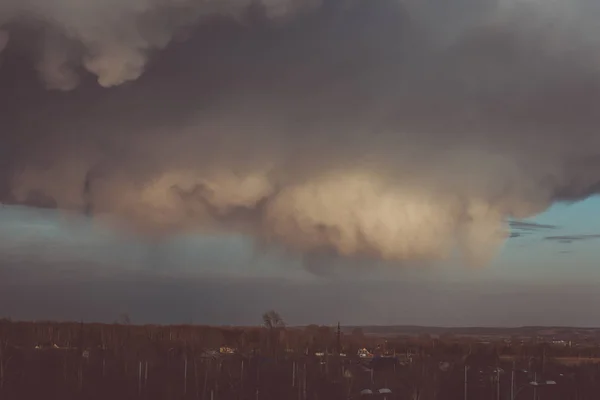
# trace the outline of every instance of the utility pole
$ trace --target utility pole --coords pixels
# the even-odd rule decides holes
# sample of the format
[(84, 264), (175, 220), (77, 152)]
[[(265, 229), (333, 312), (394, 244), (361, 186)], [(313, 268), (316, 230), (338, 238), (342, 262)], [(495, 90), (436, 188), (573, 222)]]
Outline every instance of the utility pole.
[(341, 331), (340, 322), (338, 322), (336, 336), (336, 344), (337, 356), (339, 357), (341, 353)]
[(468, 372), (468, 367), (469, 366), (465, 365), (464, 370), (464, 400), (468, 400), (468, 377), (467, 370)]
[(500, 400), (500, 369), (498, 366), (496, 370), (497, 374), (497, 400)]
[(515, 396), (514, 389), (515, 391), (515, 372), (516, 374), (515, 367), (516, 365), (514, 359), (513, 362), (511, 374), (511, 393), (510, 400), (514, 400)]

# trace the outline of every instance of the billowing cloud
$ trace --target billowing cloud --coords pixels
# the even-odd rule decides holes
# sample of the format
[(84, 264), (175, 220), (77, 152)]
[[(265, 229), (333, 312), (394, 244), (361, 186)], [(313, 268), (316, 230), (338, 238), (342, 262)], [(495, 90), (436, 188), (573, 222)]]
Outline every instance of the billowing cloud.
[(0, 4), (0, 24), (16, 25), (16, 29), (24, 29), (38, 48), (33, 55), (36, 59), (39, 73), (49, 89), (71, 90), (80, 82), (76, 69), (82, 68), (97, 76), (98, 83), (106, 88), (139, 78), (143, 72), (151, 52), (163, 49), (187, 28), (207, 17), (221, 16), (234, 18), (239, 20), (245, 18), (251, 7), (259, 7), (267, 19), (276, 21), (319, 4), (319, 0), (153, 0), (102, 1), (98, 0), (3, 0)]
[[(232, 232), (253, 236), (259, 245), (276, 246), (304, 255), (325, 254), (399, 261), (437, 260), (453, 256), (458, 249), (471, 263), (484, 264), (508, 235), (507, 219), (531, 217), (557, 201), (582, 199), (600, 189), (599, 45), (595, 28), (596, 1), (572, 0), (566, 9), (550, 3), (521, 0), (477, 2), (466, 0), (445, 1), (347, 0), (198, 1), (184, 0), (66, 1), (2, 1), (0, 9), (11, 37), (4, 58), (29, 55), (48, 89), (71, 89), (66, 93), (36, 89), (29, 74), (14, 62), (0, 70), (3, 109), (4, 179), (0, 184), (9, 202), (81, 211), (107, 222), (155, 235), (186, 231)], [(86, 69), (98, 82), (89, 82)]]

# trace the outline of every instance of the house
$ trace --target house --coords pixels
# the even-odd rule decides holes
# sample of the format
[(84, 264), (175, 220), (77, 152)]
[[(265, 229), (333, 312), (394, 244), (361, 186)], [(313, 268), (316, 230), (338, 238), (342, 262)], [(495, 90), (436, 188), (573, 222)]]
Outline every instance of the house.
[(219, 350), (220, 354), (225, 355), (231, 355), (236, 353), (236, 349), (226, 346), (221, 346)]
[(357, 354), (359, 357), (360, 358), (373, 358), (373, 354), (368, 350), (365, 348), (363, 348), (358, 350)]

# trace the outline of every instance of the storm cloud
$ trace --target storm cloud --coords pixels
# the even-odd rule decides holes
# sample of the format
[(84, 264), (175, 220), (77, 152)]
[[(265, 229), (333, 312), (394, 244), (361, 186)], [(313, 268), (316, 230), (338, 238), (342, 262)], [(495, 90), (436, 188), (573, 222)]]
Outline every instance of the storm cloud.
[(517, 0), (504, 1), (294, 0), (249, 1), (136, 0), (112, 1), (88, 0), (0, 0), (0, 47), (4, 61), (0, 70), (0, 122), (2, 170), (0, 188), (5, 202), (84, 213), (101, 222), (155, 237), (184, 232), (235, 233), (254, 238), (258, 247), (279, 247), (313, 260), (321, 254), (401, 262), (446, 259), (458, 250), (469, 263), (486, 264), (510, 232), (506, 220), (531, 217), (558, 201), (577, 201), (600, 190), (600, 112), (600, 51), (595, 18), (600, 6), (590, 1), (549, 2)]

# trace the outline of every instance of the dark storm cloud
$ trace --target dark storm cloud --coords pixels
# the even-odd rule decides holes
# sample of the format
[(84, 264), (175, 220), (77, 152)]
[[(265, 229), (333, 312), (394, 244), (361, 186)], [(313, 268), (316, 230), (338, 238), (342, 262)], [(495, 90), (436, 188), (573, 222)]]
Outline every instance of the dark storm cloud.
[(532, 222), (516, 221), (510, 221), (509, 226), (513, 229), (528, 231), (551, 230), (559, 228), (555, 225), (541, 224)]
[(597, 240), (600, 239), (600, 234), (581, 234), (577, 235), (566, 235), (548, 236), (544, 238), (547, 240), (554, 241), (567, 244), (569, 243), (581, 241)]
[(540, 224), (534, 222), (518, 221), (509, 221), (509, 226), (511, 230), (510, 238), (520, 238), (525, 236), (529, 236), (539, 232), (543, 232), (549, 230), (554, 230), (559, 228), (556, 225)]
[(1, 149), (0, 189), (4, 201), (83, 212), (105, 222), (155, 236), (190, 231), (233, 233), (254, 236), (259, 246), (280, 246), (320, 263), (322, 254), (400, 262), (424, 262), (449, 257), (457, 247), (474, 264), (487, 261), (510, 232), (505, 220), (531, 217), (557, 201), (575, 200), (596, 192), (600, 184), (600, 112), (599, 46), (595, 15), (600, 3), (575, 0), (559, 4), (521, 0), (490, 1), (306, 0), (221, 1), (161, 0), (84, 1), (1, 0), (0, 8), (4, 62), (0, 71)]

